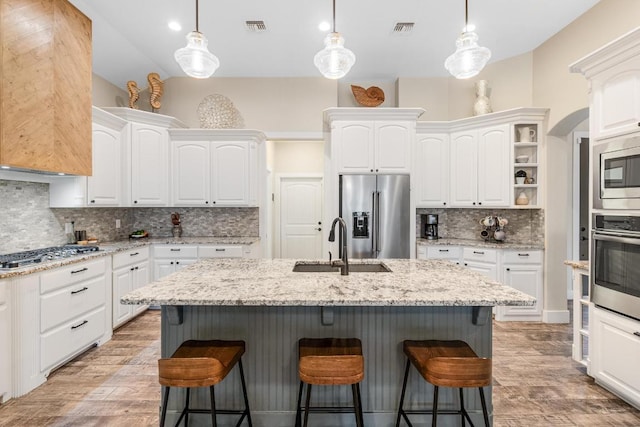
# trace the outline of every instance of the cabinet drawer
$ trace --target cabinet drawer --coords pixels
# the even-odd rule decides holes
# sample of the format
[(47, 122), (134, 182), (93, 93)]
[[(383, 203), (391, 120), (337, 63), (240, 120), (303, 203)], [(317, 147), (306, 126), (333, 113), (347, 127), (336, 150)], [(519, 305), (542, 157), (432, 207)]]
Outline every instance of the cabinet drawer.
[(543, 258), (542, 251), (536, 250), (505, 250), (503, 253), (503, 262), (506, 264), (542, 264)]
[(486, 262), (497, 262), (497, 250), (493, 249), (479, 248), (469, 248), (465, 247), (464, 249), (463, 256), (464, 260), (472, 260)]
[(41, 294), (53, 291), (100, 275), (104, 275), (106, 270), (106, 263), (104, 258), (93, 261), (80, 263), (55, 269), (51, 272), (43, 273), (41, 277), (40, 290)]
[(160, 246), (154, 246), (154, 256), (157, 258), (197, 258), (198, 254), (198, 246), (180, 245), (162, 245)]
[(143, 261), (148, 261), (149, 255), (149, 247), (140, 247), (134, 249), (128, 250), (124, 252), (118, 253), (113, 255), (113, 268), (114, 270), (124, 266)]
[(236, 258), (243, 257), (243, 253), (242, 246), (234, 245), (229, 245), (225, 246), (199, 246), (198, 251), (199, 258)]
[(435, 246), (431, 247), (427, 247), (427, 259), (440, 259), (459, 260), (461, 253), (461, 248), (456, 246)]
[(105, 308), (103, 307), (72, 320), (49, 332), (41, 335), (41, 370), (43, 371), (54, 366), (98, 339), (105, 333)]
[(51, 328), (105, 304), (106, 276), (102, 276), (51, 292), (41, 296), (41, 323), (40, 331), (43, 332)]

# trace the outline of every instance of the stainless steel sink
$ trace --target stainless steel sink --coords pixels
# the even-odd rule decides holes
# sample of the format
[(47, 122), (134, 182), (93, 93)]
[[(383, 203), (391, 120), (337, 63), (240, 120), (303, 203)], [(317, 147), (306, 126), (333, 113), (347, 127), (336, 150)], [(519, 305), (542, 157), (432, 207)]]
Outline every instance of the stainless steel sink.
[[(293, 269), (293, 272), (316, 272), (320, 273), (335, 272), (340, 272), (340, 266), (332, 266), (328, 263), (318, 263), (296, 262)], [(349, 273), (367, 273), (392, 272), (384, 263), (349, 263)]]

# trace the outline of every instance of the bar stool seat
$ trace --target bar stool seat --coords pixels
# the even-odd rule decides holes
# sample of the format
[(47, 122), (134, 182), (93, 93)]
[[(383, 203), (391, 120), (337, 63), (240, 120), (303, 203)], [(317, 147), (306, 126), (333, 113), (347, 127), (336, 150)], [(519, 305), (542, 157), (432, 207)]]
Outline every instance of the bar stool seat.
[[(318, 339), (302, 338), (299, 342), (299, 370), (300, 384), (297, 407), (296, 420), (296, 427), (301, 426), (301, 416), (302, 410), (301, 401), (305, 383), (307, 388), (304, 412), (304, 426), (307, 427), (309, 412), (330, 412), (334, 413), (349, 412), (355, 412), (356, 426), (363, 427), (362, 409), (359, 384), (364, 379), (364, 361), (361, 342), (358, 338), (322, 338)], [(352, 385), (354, 407), (310, 407), (310, 398), (312, 385)]]
[[(463, 388), (475, 387), (479, 389), (485, 424), (489, 427), (489, 421), (483, 387), (491, 384), (492, 376), (492, 359), (478, 357), (471, 347), (463, 341), (447, 341), (433, 340), (417, 341), (405, 340), (403, 344), (403, 350), (407, 358), (399, 409), (397, 418), (396, 427), (400, 426), (400, 421), (403, 417), (408, 425), (412, 426), (407, 414), (433, 414), (432, 425), (436, 426), (438, 413), (443, 414), (459, 414), (462, 419), (462, 425), (465, 426), (465, 418), (474, 426), (464, 406)], [(433, 410), (404, 410), (403, 406), (410, 365), (412, 364), (425, 380), (434, 386)], [(460, 411), (437, 411), (439, 386), (459, 388), (460, 402)]]
[[(184, 416), (186, 427), (189, 423), (187, 416), (191, 413), (210, 413), (212, 418), (212, 426), (217, 426), (216, 414), (237, 414), (241, 415), (237, 425), (241, 424), (246, 416), (248, 425), (252, 425), (241, 357), (245, 351), (245, 341), (232, 341), (212, 340), (206, 341), (190, 340), (181, 344), (171, 357), (158, 360), (159, 378), (160, 384), (166, 387), (163, 399), (162, 412), (160, 425), (164, 426), (166, 417), (168, 398), (171, 387), (177, 387), (186, 388), (186, 397), (185, 406), (176, 424), (178, 426)], [(243, 393), (245, 408), (241, 410), (226, 410), (216, 409), (214, 390), (214, 386), (224, 380), (236, 364), (238, 365)], [(190, 387), (210, 387), (211, 409), (189, 409)]]

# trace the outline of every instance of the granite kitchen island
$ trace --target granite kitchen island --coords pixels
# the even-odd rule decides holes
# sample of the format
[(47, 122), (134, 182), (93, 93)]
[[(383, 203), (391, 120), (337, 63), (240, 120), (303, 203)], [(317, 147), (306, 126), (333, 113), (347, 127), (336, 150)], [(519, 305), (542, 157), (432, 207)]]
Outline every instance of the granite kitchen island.
[[(366, 373), (361, 387), (366, 426), (394, 426), (405, 360), (402, 351), (402, 341), (406, 339), (461, 339), (467, 341), (480, 356), (490, 357), (492, 353), (491, 307), (499, 305), (532, 305), (535, 301), (532, 297), (449, 262), (437, 260), (382, 260), (392, 272), (354, 273), (342, 277), (339, 272), (292, 272), (296, 260), (206, 259), (124, 296), (122, 303), (160, 305), (162, 309), (161, 347), (163, 357), (168, 357), (184, 341), (190, 339), (243, 339), (247, 349), (243, 358), (252, 413), (255, 426), (276, 426), (293, 425), (298, 386), (297, 367), (297, 340), (302, 337), (357, 337), (362, 339)], [(240, 407), (242, 402), (235, 369), (216, 391), (217, 407)], [(432, 389), (412, 370), (405, 409), (432, 402)], [(314, 393), (315, 403), (351, 404), (350, 388), (318, 387)], [(313, 414), (313, 426), (355, 425), (352, 414)], [(474, 422), (482, 420), (477, 390), (465, 395), (465, 402)], [(441, 409), (457, 405), (457, 395), (444, 388), (440, 393)], [(174, 393), (169, 403), (169, 414), (174, 415), (184, 400), (180, 393)], [(193, 407), (207, 407), (208, 397), (204, 392), (192, 394)], [(456, 425), (458, 417), (446, 416), (439, 420), (440, 425)], [(207, 416), (194, 416), (191, 423), (208, 422)], [(221, 416), (221, 425), (233, 425), (231, 417)], [(416, 426), (427, 421), (416, 416)], [(488, 406), (492, 408), (489, 390)]]

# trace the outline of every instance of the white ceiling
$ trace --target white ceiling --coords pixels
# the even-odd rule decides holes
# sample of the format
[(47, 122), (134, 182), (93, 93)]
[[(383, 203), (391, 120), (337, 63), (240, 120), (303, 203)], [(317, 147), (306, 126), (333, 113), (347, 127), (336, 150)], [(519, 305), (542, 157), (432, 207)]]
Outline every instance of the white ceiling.
[[(331, 20), (333, 0), (201, 0), (200, 5), (200, 30), (209, 40), (210, 50), (220, 59), (221, 65), (213, 77), (319, 77), (319, 73), (313, 64), (313, 55), (322, 48), (326, 33), (318, 29), (319, 22)], [(399, 77), (434, 77), (447, 75), (443, 62), (455, 49), (455, 40), (464, 24), (464, 0), (336, 0), (336, 30), (342, 33), (346, 41), (344, 45), (355, 53), (357, 61), (347, 77), (351, 81), (392, 81)], [(111, 0), (107, 1), (69, 0), (93, 20), (93, 56), (94, 72), (123, 89), (128, 80), (135, 80), (143, 87), (148, 73), (157, 71), (163, 79), (184, 75), (173, 58), (174, 51), (186, 45), (185, 35), (195, 28), (195, 0)], [(491, 48), (493, 62), (531, 51), (597, 3), (600, 0), (469, 0), (469, 23), (476, 25), (480, 45)], [(264, 20), (268, 31), (259, 33), (248, 31), (245, 25), (246, 20)], [(393, 34), (396, 22), (415, 22), (413, 32), (402, 34)], [(176, 33), (167, 27), (170, 20), (181, 22), (182, 30)]]

